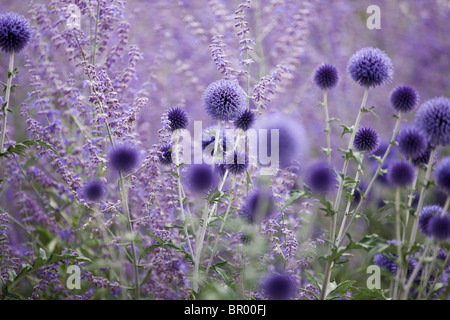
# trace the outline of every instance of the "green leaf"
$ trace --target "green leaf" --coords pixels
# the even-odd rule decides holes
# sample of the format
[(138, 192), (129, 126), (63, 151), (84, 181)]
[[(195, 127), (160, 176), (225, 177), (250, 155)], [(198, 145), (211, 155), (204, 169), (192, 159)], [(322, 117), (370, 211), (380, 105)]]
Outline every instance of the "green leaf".
[(176, 172), (172, 171), (168, 170), (170, 171), (162, 171), (162, 173), (168, 173), (175, 177), (177, 180), (179, 177), (179, 176)]
[(348, 133), (353, 133), (353, 126), (349, 127), (348, 127), (344, 125), (338, 125), (343, 128), (343, 131), (340, 138), (342, 139), (343, 136)]
[(282, 212), (283, 211), (288, 207), (294, 203), (298, 199), (310, 196), (310, 193), (306, 191), (296, 190), (291, 190), (290, 193), (290, 198), (287, 200), (286, 201), (284, 207), (282, 208)]
[(193, 264), (193, 259), (191, 254), (186, 251), (182, 246), (174, 244), (172, 241), (173, 240), (165, 241), (161, 238), (154, 235), (150, 235), (156, 242), (156, 244), (154, 244), (144, 249), (140, 255), (138, 262), (139, 261), (140, 262), (145, 256), (146, 255), (151, 252), (157, 248), (162, 247), (167, 247), (175, 249), (183, 253), (184, 253), (186, 259), (190, 259)]
[(353, 284), (357, 281), (351, 280), (346, 280), (342, 282), (335, 288), (335, 289), (330, 292), (328, 296), (335, 294), (339, 294), (341, 295), (353, 288)]

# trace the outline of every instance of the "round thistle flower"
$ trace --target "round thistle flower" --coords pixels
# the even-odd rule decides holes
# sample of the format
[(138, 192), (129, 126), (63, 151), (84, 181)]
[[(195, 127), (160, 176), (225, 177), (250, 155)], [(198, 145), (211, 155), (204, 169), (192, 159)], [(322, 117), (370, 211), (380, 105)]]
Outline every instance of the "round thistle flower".
[(380, 139), (378, 133), (373, 129), (369, 127), (363, 127), (357, 130), (355, 137), (353, 145), (356, 150), (360, 152), (366, 152), (370, 153), (376, 151), (380, 144)]
[(241, 174), (245, 172), (249, 164), (249, 159), (246, 153), (237, 151), (232, 152), (225, 155), (225, 170), (228, 170), (231, 174), (235, 174), (236, 175)]
[(327, 163), (323, 162), (312, 164), (307, 171), (305, 182), (310, 187), (313, 192), (322, 193), (326, 193), (332, 190), (336, 183), (336, 179), (334, 171), (329, 167)]
[(415, 178), (415, 170), (413, 165), (409, 162), (402, 160), (398, 160), (391, 163), (388, 170), (388, 177), (387, 175), (388, 180), (393, 186), (400, 187), (405, 187), (412, 184)]
[(376, 87), (391, 81), (393, 77), (393, 68), (391, 59), (380, 49), (368, 47), (360, 50), (353, 54), (348, 63), (347, 69), (353, 80), (363, 87)]
[(266, 219), (270, 217), (274, 211), (275, 207), (274, 199), (272, 193), (265, 189), (260, 188), (254, 191), (248, 195), (244, 203), (239, 210), (239, 214), (244, 217), (250, 223), (259, 223)]
[(450, 215), (446, 214), (442, 215), (436, 215), (430, 218), (430, 220), (428, 226), (428, 230), (430, 234), (430, 236), (434, 238), (439, 241), (444, 241), (448, 239), (450, 239)]
[(318, 67), (315, 71), (314, 76), (314, 81), (317, 86), (321, 89), (324, 90), (333, 88), (337, 83), (339, 79), (339, 75), (337, 70), (333, 65), (329, 64), (322, 64), (322, 65)]
[(190, 166), (188, 171), (187, 178), (187, 183), (190, 188), (195, 192), (206, 191), (211, 188), (212, 188), (215, 182), (215, 177), (210, 165), (204, 164), (195, 164)]
[(189, 121), (188, 116), (185, 110), (179, 107), (169, 108), (167, 115), (168, 117), (169, 122), (170, 120), (171, 131), (174, 131), (180, 129), (185, 129), (188, 125)]
[(419, 102), (419, 96), (416, 90), (412, 86), (406, 85), (401, 85), (394, 89), (390, 96), (390, 100), (391, 104), (395, 110), (399, 112), (406, 113), (413, 111), (416, 107)]
[(235, 127), (244, 131), (246, 131), (252, 127), (256, 119), (256, 115), (255, 114), (252, 110), (246, 109), (234, 122)]
[(100, 180), (96, 179), (94, 180), (88, 181), (83, 187), (82, 193), (84, 198), (88, 201), (90, 201), (95, 202), (100, 200), (105, 196), (106, 190), (104, 182)]
[[(296, 160), (301, 160), (307, 155), (309, 148), (309, 144), (306, 132), (302, 124), (283, 114), (268, 114), (258, 122), (257, 129), (260, 130), (267, 130), (265, 144), (263, 139), (264, 135), (262, 131), (259, 131), (258, 139), (260, 139), (258, 143), (258, 153), (261, 157), (270, 156), (273, 161), (270, 165), (277, 166), (274, 162), (278, 161), (279, 168), (285, 168), (291, 165)], [(274, 154), (276, 149), (272, 151), (272, 148), (275, 148), (277, 142), (278, 142), (278, 154)], [(274, 141), (272, 141), (272, 136), (276, 137), (278, 133), (278, 141)], [(261, 163), (261, 165), (265, 165), (268, 163)]]
[(425, 133), (429, 141), (435, 146), (447, 146), (450, 142), (450, 99), (443, 97), (438, 97), (427, 101), (422, 105), (416, 114), (415, 119), (418, 128)]
[(18, 53), (24, 49), (28, 45), (31, 35), (31, 29), (28, 21), (21, 15), (14, 13), (10, 12), (0, 16), (0, 48), (3, 52), (8, 53)]
[(206, 110), (210, 117), (215, 120), (231, 121), (236, 120), (245, 109), (247, 101), (246, 94), (236, 81), (222, 79), (211, 83), (206, 89), (203, 96), (203, 103)]
[(139, 152), (136, 148), (124, 145), (120, 145), (122, 146), (118, 146), (109, 153), (109, 162), (113, 169), (126, 173), (130, 172), (138, 166), (140, 158)]
[(285, 274), (272, 274), (266, 278), (263, 284), (263, 289), (268, 298), (272, 300), (286, 300), (291, 298), (295, 294), (296, 286), (294, 281), (289, 275)]
[(165, 144), (161, 146), (159, 150), (161, 153), (159, 157), (159, 161), (163, 164), (165, 165), (169, 165), (172, 164), (172, 145), (168, 144)]
[(429, 223), (431, 218), (436, 215), (440, 215), (442, 212), (443, 208), (439, 205), (430, 205), (423, 207), (419, 217), (418, 226), (422, 233), (428, 237), (432, 237), (431, 236), (429, 229)]
[(435, 172), (435, 176), (437, 185), (443, 189), (445, 191), (450, 194), (450, 157), (446, 157), (441, 160), (441, 161), (437, 166)]
[(398, 147), (400, 151), (405, 157), (409, 159), (413, 159), (419, 156), (427, 150), (428, 144), (426, 136), (419, 130), (414, 127), (410, 127), (403, 130), (399, 133), (397, 137)]

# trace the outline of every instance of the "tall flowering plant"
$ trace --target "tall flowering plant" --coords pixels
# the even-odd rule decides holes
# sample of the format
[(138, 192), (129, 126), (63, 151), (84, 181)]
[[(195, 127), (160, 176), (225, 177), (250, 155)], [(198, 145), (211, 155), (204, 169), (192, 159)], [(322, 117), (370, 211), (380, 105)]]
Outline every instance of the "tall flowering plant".
[[(246, 1), (171, 2), (109, 1), (59, 0), (41, 3), (30, 0), (28, 13), (4, 13), (0, 17), (0, 47), (6, 70), (4, 74), (0, 135), (0, 299), (243, 299), (314, 299), (447, 299), (450, 237), (449, 190), (450, 99), (445, 96), (445, 77), (436, 77), (432, 90), (402, 69), (414, 55), (398, 56), (390, 41), (380, 42), (375, 36), (350, 48), (340, 32), (326, 48), (320, 42), (317, 16), (324, 15), (331, 7), (336, 15), (359, 16), (340, 1), (328, 5), (322, 1)], [(421, 52), (418, 59), (435, 61), (437, 70), (446, 71), (432, 55)], [(439, 32), (438, 26), (430, 23), (419, 26)], [(440, 11), (411, 1), (411, 6)], [(366, 270), (377, 271), (369, 279)]]

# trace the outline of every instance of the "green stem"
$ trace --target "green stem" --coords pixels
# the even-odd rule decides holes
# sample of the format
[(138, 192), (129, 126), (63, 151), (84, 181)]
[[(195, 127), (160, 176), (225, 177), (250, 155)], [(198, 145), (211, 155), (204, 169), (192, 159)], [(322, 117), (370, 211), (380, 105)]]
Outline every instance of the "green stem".
[(124, 211), (125, 211), (125, 215), (127, 219), (129, 232), (130, 232), (132, 236), (132, 240), (130, 241), (131, 249), (132, 263), (133, 265), (136, 290), (135, 296), (138, 301), (140, 298), (140, 286), (138, 270), (137, 263), (137, 258), (135, 245), (134, 238), (134, 234), (129, 207), (128, 200), (128, 194), (123, 177), (122, 173), (119, 171), (119, 181), (120, 185), (122, 202)]
[(187, 228), (187, 224), (186, 217), (184, 210), (183, 195), (180, 175), (180, 171), (179, 148), (179, 143), (178, 145), (179, 138), (177, 133), (175, 131), (174, 148), (174, 149), (176, 160), (177, 175), (178, 195), (179, 199), (181, 216), (183, 223), (183, 228), (188, 245), (191, 255), (194, 255), (191, 244)]
[(436, 152), (436, 148), (433, 148), (431, 152), (429, 162), (428, 162), (426, 171), (425, 176), (421, 190), (419, 199), (415, 215), (414, 216), (414, 220), (409, 243), (408, 251), (410, 251), (415, 241), (417, 233), (419, 219), (418, 218), (422, 210), (424, 202), (426, 191), (428, 189), (428, 185), (430, 180), (433, 164), (434, 159)]
[(397, 300), (398, 291), (399, 287), (400, 277), (399, 278), (402, 268), (402, 262), (403, 264), (402, 255), (401, 241), (400, 216), (400, 189), (401, 188), (397, 187), (395, 193), (395, 203), (396, 225), (396, 236), (397, 246), (396, 244), (397, 250), (397, 255), (398, 267), (396, 272), (396, 276), (393, 296), (393, 300)]
[(331, 155), (332, 151), (331, 146), (331, 132), (329, 114), (328, 107), (327, 90), (324, 91), (323, 103), (326, 121), (326, 126), (325, 130), (327, 135), (327, 154), (328, 162), (329, 166), (331, 166), (332, 160)]
[(340, 246), (344, 239), (345, 235), (348, 231), (357, 213), (360, 209), (367, 197), (377, 178), (381, 172), (383, 166), (389, 154), (392, 147), (395, 143), (395, 140), (401, 120), (401, 115), (399, 112), (396, 116), (397, 118), (392, 137), (388, 147), (383, 157), (380, 161), (377, 169), (364, 193), (361, 198), (357, 206), (354, 211), (354, 213), (351, 217), (349, 222), (345, 228), (340, 238), (336, 240), (336, 246)]
[[(335, 216), (339, 208), (340, 203), (342, 195), (345, 177), (347, 172), (350, 158), (346, 157), (344, 163), (341, 177), (333, 209), (334, 209), (334, 213), (332, 217), (331, 227), (330, 234), (330, 249), (331, 249), (335, 240), (336, 226), (337, 221)], [(349, 142), (347, 150), (353, 150), (353, 144), (357, 129), (358, 129), (359, 125), (368, 97), (369, 87), (365, 87), (364, 93), (361, 105), (355, 122)], [(322, 286), (320, 299), (323, 300), (326, 298), (326, 293), (327, 289), (330, 279), (331, 274), (331, 270), (333, 266), (333, 262), (331, 258), (327, 260), (327, 264), (325, 269), (323, 285)]]
[(3, 114), (1, 130), (0, 147), (0, 152), (4, 152), (4, 147), (6, 131), (7, 117), (9, 106), (11, 89), (12, 87), (12, 80), (14, 76), (14, 52), (11, 52), (9, 58), (8, 77), (6, 86), (6, 90), (4, 100), (4, 104), (2, 107)]

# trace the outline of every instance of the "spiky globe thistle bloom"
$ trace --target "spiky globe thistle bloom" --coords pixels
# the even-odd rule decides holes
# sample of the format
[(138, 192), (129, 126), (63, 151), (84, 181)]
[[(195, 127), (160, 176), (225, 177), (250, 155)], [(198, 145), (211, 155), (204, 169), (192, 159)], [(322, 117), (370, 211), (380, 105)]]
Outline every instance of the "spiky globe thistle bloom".
[(430, 218), (430, 219), (428, 226), (429, 235), (439, 241), (444, 241), (450, 239), (450, 216), (446, 213), (443, 215), (436, 215)]
[(405, 187), (412, 184), (415, 178), (415, 171), (414, 167), (410, 162), (403, 160), (398, 160), (391, 163), (388, 169), (388, 177), (387, 175), (388, 180), (393, 186), (398, 187)]
[(243, 217), (250, 223), (259, 223), (270, 217), (274, 211), (275, 205), (273, 194), (267, 190), (262, 188), (258, 188), (248, 195), (244, 202), (241, 206), (239, 210), (239, 214)]
[(187, 186), (195, 192), (207, 191), (207, 190), (212, 188), (216, 181), (215, 176), (210, 166), (206, 164), (194, 164), (189, 167), (187, 175)]
[(391, 81), (393, 77), (393, 67), (391, 59), (381, 49), (368, 47), (360, 50), (353, 54), (348, 63), (347, 69), (353, 80), (363, 87), (376, 87)]
[(408, 159), (413, 159), (419, 156), (424, 152), (425, 152), (428, 146), (428, 142), (426, 137), (423, 132), (414, 127), (410, 127), (403, 130), (398, 134), (397, 139), (399, 151)]
[(329, 64), (323, 64), (317, 68), (314, 73), (314, 81), (317, 86), (321, 89), (324, 90), (333, 88), (337, 84), (339, 79), (339, 75), (337, 69), (333, 65)]
[(165, 144), (160, 147), (159, 152), (161, 153), (159, 156), (159, 160), (162, 164), (166, 165), (170, 165), (173, 161), (172, 160), (172, 145), (168, 144)]
[(28, 21), (21, 15), (14, 13), (10, 12), (0, 16), (0, 48), (3, 52), (8, 53), (18, 53), (24, 49), (29, 42), (31, 35), (31, 29)]
[(274, 274), (267, 276), (263, 283), (262, 287), (265, 294), (269, 299), (274, 300), (286, 300), (292, 298), (295, 293), (296, 289), (295, 283), (291, 277), (287, 274)]
[(236, 175), (244, 173), (247, 169), (249, 164), (249, 160), (248, 156), (245, 152), (241, 152), (236, 150), (234, 151), (226, 154), (225, 157), (225, 170), (228, 170), (231, 174), (235, 174)]
[(326, 193), (332, 190), (336, 183), (336, 178), (334, 170), (330, 168), (328, 164), (324, 162), (318, 162), (310, 165), (307, 171), (305, 182), (310, 187), (313, 192), (322, 193)]
[(419, 102), (419, 95), (416, 90), (416, 89), (411, 86), (407, 85), (401, 85), (396, 87), (391, 94), (390, 99), (391, 104), (395, 110), (399, 112), (406, 113), (413, 111), (416, 107)]
[(436, 215), (440, 215), (442, 212), (443, 208), (439, 205), (430, 205), (423, 207), (419, 217), (418, 226), (422, 233), (428, 237), (432, 237), (431, 236), (429, 229), (429, 223), (431, 218)]
[(437, 185), (443, 189), (443, 190), (449, 194), (450, 194), (450, 157), (444, 157), (437, 166), (436, 168), (435, 175)]
[(89, 201), (95, 202), (100, 200), (105, 196), (106, 190), (104, 182), (98, 179), (97, 179), (86, 182), (82, 189), (83, 198)]
[(373, 129), (369, 127), (363, 127), (358, 129), (355, 136), (353, 145), (355, 149), (360, 152), (365, 152), (369, 153), (373, 152), (377, 150), (380, 144), (380, 139), (378, 133)]
[(252, 110), (246, 109), (234, 122), (235, 127), (244, 131), (246, 131), (252, 127), (256, 119), (256, 115), (255, 114)]
[[(309, 144), (306, 131), (301, 123), (283, 114), (268, 114), (258, 122), (257, 129), (259, 133), (258, 154), (261, 160), (262, 155), (266, 155), (272, 158), (277, 157), (278, 163), (280, 168), (285, 168), (293, 164), (294, 161), (299, 160), (304, 160), (308, 154), (309, 150)], [(278, 154), (272, 151), (272, 142), (274, 145), (278, 142)], [(265, 136), (263, 130), (267, 130), (266, 138), (267, 138), (266, 144), (261, 143), (261, 139)], [(273, 141), (272, 140), (272, 136), (276, 136), (278, 130), (278, 141)], [(268, 163), (260, 163), (264, 165)]]
[(236, 120), (246, 108), (247, 99), (246, 94), (236, 81), (222, 79), (211, 83), (206, 89), (203, 96), (203, 103), (206, 110), (210, 117), (215, 120), (232, 121)]
[(167, 115), (169, 122), (170, 120), (171, 131), (174, 131), (180, 129), (186, 129), (189, 123), (189, 119), (187, 114), (185, 110), (179, 107), (169, 108)]
[(140, 159), (140, 155), (138, 151), (135, 147), (124, 145), (120, 145), (113, 149), (109, 154), (109, 162), (111, 166), (114, 170), (120, 171), (125, 173), (129, 173), (138, 166)]
[(427, 101), (422, 105), (416, 114), (415, 119), (418, 128), (424, 132), (430, 142), (435, 146), (447, 146), (450, 142), (450, 98), (439, 97), (438, 98), (434, 98)]

